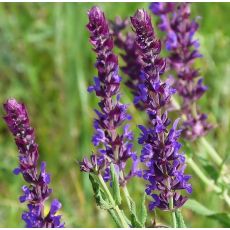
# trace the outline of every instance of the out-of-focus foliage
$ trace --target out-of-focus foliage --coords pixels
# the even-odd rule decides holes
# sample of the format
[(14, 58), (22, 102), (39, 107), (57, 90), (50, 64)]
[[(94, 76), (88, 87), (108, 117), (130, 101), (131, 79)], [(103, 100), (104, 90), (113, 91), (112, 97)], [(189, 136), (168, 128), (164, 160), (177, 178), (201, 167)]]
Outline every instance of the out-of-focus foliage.
[[(76, 161), (81, 159), (83, 155), (90, 154), (93, 147), (91, 143), (92, 125), (94, 114), (93, 110), (97, 105), (97, 100), (94, 95), (88, 95), (87, 88), (96, 72), (94, 68), (95, 57), (88, 42), (88, 33), (85, 27), (87, 20), (87, 11), (94, 3), (0, 3), (0, 99), (1, 105), (8, 97), (14, 97), (26, 104), (29, 111), (32, 123), (36, 130), (36, 135), (41, 155), (40, 159), (47, 161), (47, 169), (52, 175), (53, 196), (57, 197), (63, 204), (62, 213), (67, 227), (113, 227), (114, 225), (107, 213), (97, 208), (94, 201), (88, 176), (80, 173)], [(208, 139), (226, 161), (230, 151), (230, 143), (227, 139), (230, 135), (230, 68), (229, 64), (230, 42), (230, 28), (228, 24), (230, 17), (230, 3), (193, 3), (192, 10), (194, 16), (199, 16), (200, 27), (198, 36), (201, 42), (201, 51), (205, 57), (196, 63), (205, 79), (205, 83), (209, 88), (208, 93), (201, 99), (200, 107), (209, 114), (210, 120), (218, 126), (208, 135)], [(18, 198), (21, 193), (22, 178), (12, 175), (12, 171), (17, 165), (17, 150), (9, 133), (3, 121), (0, 121), (0, 227), (23, 227), (20, 214), (26, 205), (19, 203)], [(193, 185), (194, 191), (191, 197), (205, 205), (208, 209), (220, 212), (227, 209), (214, 193), (209, 191), (194, 174), (191, 170), (189, 170), (193, 177), (191, 181)], [(132, 15), (138, 7), (148, 9), (148, 3), (98, 3), (109, 19), (114, 19), (117, 14), (123, 17)], [(186, 224), (190, 227), (221, 227), (220, 223), (190, 210), (184, 209)], [(135, 125), (142, 123), (145, 115), (137, 112), (131, 104), (129, 111), (133, 117), (132, 125), (136, 138), (139, 132)], [(136, 179), (129, 185), (131, 193), (134, 198), (142, 194), (143, 186), (135, 186)], [(131, 103), (132, 96), (123, 85), (124, 102)], [(205, 150), (200, 145), (197, 154), (207, 162)], [(168, 214), (159, 214), (160, 223), (167, 223)], [(193, 152), (193, 143), (188, 146), (187, 152)]]

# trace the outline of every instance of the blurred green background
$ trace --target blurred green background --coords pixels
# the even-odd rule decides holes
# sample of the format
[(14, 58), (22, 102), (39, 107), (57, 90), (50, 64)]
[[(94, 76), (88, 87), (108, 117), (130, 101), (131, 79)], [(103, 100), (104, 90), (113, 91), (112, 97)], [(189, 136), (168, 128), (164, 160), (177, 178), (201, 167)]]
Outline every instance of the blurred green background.
[[(1, 105), (8, 97), (13, 97), (25, 103), (28, 109), (32, 123), (35, 129), (40, 151), (40, 160), (47, 161), (47, 167), (52, 176), (53, 197), (57, 198), (63, 203), (62, 212), (66, 227), (114, 227), (113, 222), (105, 211), (101, 211), (96, 207), (87, 175), (80, 174), (76, 160), (81, 160), (83, 155), (89, 155), (93, 149), (91, 142), (92, 131), (92, 124), (94, 116), (93, 108), (97, 107), (97, 100), (93, 94), (89, 95), (86, 88), (92, 83), (92, 79), (96, 72), (94, 68), (95, 56), (88, 41), (88, 33), (85, 27), (87, 20), (87, 11), (94, 3), (0, 3), (0, 101)], [(200, 25), (198, 36), (201, 43), (201, 51), (205, 56), (197, 62), (209, 90), (200, 103), (202, 110), (208, 113), (211, 121), (218, 126), (207, 137), (223, 158), (229, 154), (230, 150), (230, 89), (230, 67), (229, 63), (230, 45), (230, 3), (192, 3), (192, 14), (200, 17), (199, 21)], [(22, 178), (13, 175), (12, 171), (17, 165), (17, 150), (4, 122), (0, 121), (0, 227), (23, 227), (25, 223), (21, 222), (21, 212), (26, 208), (24, 204), (20, 204), (18, 200), (23, 182)], [(187, 170), (193, 175), (192, 181), (194, 192), (190, 197), (199, 201), (209, 208), (218, 211), (227, 210), (224, 205), (213, 192), (202, 183), (191, 170)], [(137, 8), (148, 8), (149, 3), (95, 3), (102, 8), (109, 19), (113, 19), (119, 14), (122, 18), (133, 15)], [(189, 227), (221, 227), (220, 223), (198, 215), (188, 209), (184, 209), (186, 222)], [(137, 138), (138, 132), (136, 125), (143, 122), (144, 116), (131, 105), (129, 111), (133, 116), (132, 126)], [(142, 187), (134, 183), (130, 187), (131, 195), (138, 200)], [(132, 103), (132, 97), (123, 85), (123, 101)], [(190, 152), (197, 150), (200, 157), (205, 153), (201, 146), (197, 147), (195, 142), (191, 147)], [(167, 224), (168, 217), (159, 215), (159, 222)], [(157, 21), (153, 16), (153, 22)], [(3, 112), (1, 108), (1, 117)]]

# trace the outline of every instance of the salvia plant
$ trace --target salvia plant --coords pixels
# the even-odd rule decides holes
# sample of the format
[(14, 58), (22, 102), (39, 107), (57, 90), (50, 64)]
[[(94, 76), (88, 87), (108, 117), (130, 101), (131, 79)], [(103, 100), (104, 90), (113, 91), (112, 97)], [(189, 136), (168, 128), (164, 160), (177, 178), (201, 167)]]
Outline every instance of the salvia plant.
[[(98, 100), (98, 106), (95, 110), (94, 133), (91, 140), (94, 147), (91, 155), (86, 155), (79, 163), (81, 172), (88, 173), (96, 203), (100, 208), (108, 211), (118, 227), (128, 228), (133, 227), (169, 227), (158, 225), (157, 212), (168, 212), (171, 216), (170, 227), (186, 227), (182, 213), (183, 206), (194, 207), (197, 203), (189, 202), (189, 196), (192, 192), (192, 178), (185, 172), (187, 164), (192, 168), (200, 180), (208, 186), (230, 207), (230, 199), (228, 192), (229, 181), (223, 172), (227, 172), (224, 161), (204, 137), (214, 126), (209, 123), (207, 115), (200, 110), (199, 101), (207, 89), (203, 82), (200, 72), (194, 64), (197, 59), (202, 57), (199, 50), (199, 43), (195, 36), (199, 26), (196, 20), (191, 19), (190, 3), (150, 3), (150, 15), (145, 9), (138, 9), (132, 17), (123, 19), (118, 16), (114, 21), (108, 21), (102, 10), (95, 6), (88, 11), (88, 21), (87, 28), (91, 45), (96, 55), (95, 67), (97, 71), (93, 85), (88, 87), (88, 93), (94, 92)], [(46, 163), (42, 161), (39, 168), (39, 153), (35, 138), (34, 130), (31, 126), (25, 106), (14, 99), (8, 99), (4, 105), (5, 114), (4, 119), (10, 131), (13, 135), (19, 152), (19, 166), (13, 171), (16, 175), (21, 174), (27, 184), (22, 187), (23, 194), (19, 199), (21, 203), (27, 202), (27, 211), (23, 211), (22, 218), (28, 227), (64, 227), (61, 215), (57, 214), (62, 205), (56, 198), (51, 202), (49, 211), (45, 212), (47, 201), (53, 190), (49, 187), (51, 177), (46, 171)], [(214, 180), (206, 174), (203, 168), (198, 163), (197, 153), (184, 153), (182, 143), (191, 144), (200, 140), (211, 157), (215, 162), (220, 172), (218, 180)], [(120, 71), (126, 76), (124, 83), (133, 95), (133, 104), (139, 113), (146, 113), (147, 121), (137, 125), (139, 129), (139, 137), (137, 141), (141, 152), (139, 153), (134, 147), (135, 140), (131, 126), (132, 117), (128, 113), (129, 105), (122, 102), (121, 78)], [(140, 201), (135, 201), (132, 195), (135, 191), (130, 192), (128, 187), (131, 182), (145, 184)], [(159, 20), (155, 28), (151, 21), (151, 13)], [(157, 28), (163, 32), (163, 38), (158, 40), (156, 33)], [(119, 68), (119, 54), (123, 60), (123, 65)], [(120, 52), (117, 56), (113, 50), (116, 46)], [(163, 58), (161, 52), (164, 48), (167, 56)], [(137, 202), (141, 210), (137, 210)], [(202, 206), (201, 210), (208, 210)], [(218, 220), (223, 221), (219, 215)]]

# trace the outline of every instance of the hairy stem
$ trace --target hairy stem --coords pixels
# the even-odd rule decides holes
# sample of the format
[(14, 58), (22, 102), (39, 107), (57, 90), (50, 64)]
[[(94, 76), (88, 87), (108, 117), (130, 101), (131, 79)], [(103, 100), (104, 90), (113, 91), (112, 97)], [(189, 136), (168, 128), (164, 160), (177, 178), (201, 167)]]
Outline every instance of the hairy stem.
[(202, 181), (216, 192), (219, 193), (221, 192), (221, 189), (217, 186), (215, 185), (214, 181), (207, 177), (202, 171), (199, 167), (193, 160), (194, 159), (189, 158), (187, 161), (187, 162), (191, 167), (197, 175)]
[(210, 157), (215, 161), (218, 166), (221, 166), (223, 162), (222, 158), (220, 157), (216, 151), (205, 138), (206, 137), (201, 137), (200, 140), (203, 145), (208, 152)]
[(113, 205), (113, 207), (121, 223), (121, 227), (125, 228), (129, 228), (129, 226), (125, 220), (125, 218), (122, 212), (116, 204), (107, 186), (104, 181), (104, 180), (101, 175), (98, 175), (98, 177), (100, 184), (102, 187), (107, 196), (107, 197), (112, 205)]
[(230, 205), (230, 198), (228, 194), (228, 193), (227, 189), (225, 192), (224, 190), (223, 197), (224, 199), (228, 205), (229, 207)]
[(228, 191), (224, 191), (224, 193), (221, 188), (216, 185), (213, 180), (209, 179), (201, 170), (197, 164), (196, 164), (191, 158), (187, 160), (187, 162), (194, 171), (199, 178), (207, 185), (218, 194), (221, 198), (225, 200), (225, 201), (228, 205), (230, 208), (230, 198), (227, 192)]
[[(131, 204), (129, 192), (127, 188), (126, 183), (123, 187), (122, 185), (122, 189), (126, 200), (127, 206), (128, 204), (129, 209), (131, 209)], [(124, 177), (124, 173), (122, 170), (120, 177), (121, 175), (122, 180), (123, 180), (125, 176)]]
[(173, 228), (177, 228), (176, 219), (176, 215), (175, 214), (173, 200), (173, 196), (170, 197), (169, 206), (172, 218)]

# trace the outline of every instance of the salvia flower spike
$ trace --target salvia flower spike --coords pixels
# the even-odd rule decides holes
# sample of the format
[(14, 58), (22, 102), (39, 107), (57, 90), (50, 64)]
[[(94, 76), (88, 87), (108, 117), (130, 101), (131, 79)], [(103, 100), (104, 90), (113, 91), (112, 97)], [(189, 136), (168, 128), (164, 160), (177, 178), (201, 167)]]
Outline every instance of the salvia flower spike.
[[(129, 26), (129, 22), (127, 19), (123, 20), (119, 17), (115, 17), (117, 18), (112, 22), (111, 21), (112, 33), (114, 38), (114, 42), (117, 47), (122, 51), (121, 56), (124, 61), (125, 65), (121, 67), (121, 71), (128, 76), (128, 78), (125, 82), (126, 86), (130, 88), (133, 95), (137, 97), (138, 87), (141, 82), (142, 82), (141, 73), (141, 66), (138, 59), (138, 50), (135, 44), (135, 35), (133, 32), (129, 32), (125, 34), (125, 29)], [(143, 110), (143, 105), (140, 103), (136, 103), (135, 105), (138, 109)]]
[(176, 71), (177, 78), (175, 85), (179, 95), (183, 98), (182, 112), (186, 118), (184, 125), (184, 129), (185, 137), (191, 140), (194, 140), (201, 136), (205, 136), (212, 127), (207, 121), (207, 115), (197, 111), (197, 101), (200, 99), (207, 89), (207, 87), (203, 85), (203, 79), (200, 75), (199, 71), (193, 65), (195, 60), (202, 57), (199, 51), (199, 42), (194, 37), (195, 34), (199, 26), (197, 22), (190, 19), (190, 3), (151, 3), (150, 8), (154, 14), (160, 17), (159, 28), (166, 33), (166, 37), (165, 42), (166, 48), (169, 52), (168, 63), (169, 61), (169, 69)]
[(141, 162), (145, 163), (147, 169), (143, 171), (143, 177), (148, 183), (146, 189), (146, 193), (152, 197), (153, 199), (149, 205), (149, 209), (152, 210), (157, 207), (163, 210), (169, 210), (179, 208), (186, 202), (187, 198), (180, 194), (180, 190), (185, 190), (189, 193), (193, 192), (191, 186), (188, 182), (190, 176), (183, 174), (186, 167), (184, 155), (179, 152), (181, 145), (178, 140), (182, 131), (177, 129), (179, 119), (176, 120), (169, 131), (168, 128), (170, 122), (167, 116), (167, 112), (165, 106), (170, 100), (171, 95), (176, 92), (175, 91), (168, 82), (162, 82), (159, 75), (164, 72), (165, 66), (165, 60), (159, 57), (161, 49), (161, 42), (155, 38), (155, 36), (150, 17), (145, 10), (138, 10), (131, 19), (132, 24), (136, 34), (136, 44), (139, 50), (140, 60), (144, 82), (139, 85), (139, 94), (136, 98), (136, 101), (141, 100), (145, 107), (151, 123), (150, 127), (140, 126), (141, 134), (138, 143), (142, 145)]
[[(94, 122), (94, 126), (95, 132), (92, 141), (97, 148), (97, 153), (93, 154), (90, 161), (86, 158), (81, 163), (81, 170), (83, 171), (92, 172), (96, 170), (101, 172), (105, 181), (110, 180), (110, 162), (114, 164), (116, 171), (119, 176), (121, 185), (126, 185), (127, 180), (138, 173), (137, 167), (133, 167), (129, 172), (125, 174), (126, 164), (128, 159), (133, 159), (133, 165), (137, 165), (138, 158), (132, 149), (132, 143), (133, 135), (128, 125), (123, 125), (124, 122), (131, 119), (130, 115), (127, 114), (127, 105), (121, 103), (119, 90), (120, 86), (121, 78), (118, 74), (118, 57), (113, 52), (113, 48), (114, 44), (113, 39), (110, 33), (108, 23), (102, 11), (98, 7), (94, 7), (88, 12), (89, 22), (87, 26), (90, 33), (90, 41), (97, 56), (96, 67), (98, 72), (98, 76), (94, 78), (95, 85), (88, 87), (89, 92), (95, 91), (96, 95), (100, 98), (99, 106), (101, 110), (95, 110), (97, 117)], [(121, 134), (119, 134), (118, 129), (122, 129)]]
[(61, 216), (56, 214), (61, 207), (61, 203), (55, 199), (51, 202), (50, 210), (47, 215), (44, 215), (44, 203), (49, 197), (53, 190), (49, 188), (50, 180), (50, 175), (46, 171), (46, 163), (42, 162), (39, 171), (38, 164), (39, 153), (38, 150), (38, 145), (36, 144), (34, 130), (31, 126), (27, 112), (24, 104), (19, 103), (14, 99), (8, 99), (4, 105), (4, 108), (7, 114), (3, 117), (15, 139), (15, 142), (18, 148), (19, 154), (19, 167), (14, 170), (14, 174), (22, 174), (23, 178), (30, 185), (25, 185), (22, 187), (23, 195), (19, 198), (20, 202), (28, 202), (28, 211), (25, 211), (22, 215), (22, 219), (26, 222), (26, 227), (30, 228), (39, 227), (53, 227), (60, 228), (65, 226), (61, 221)]

